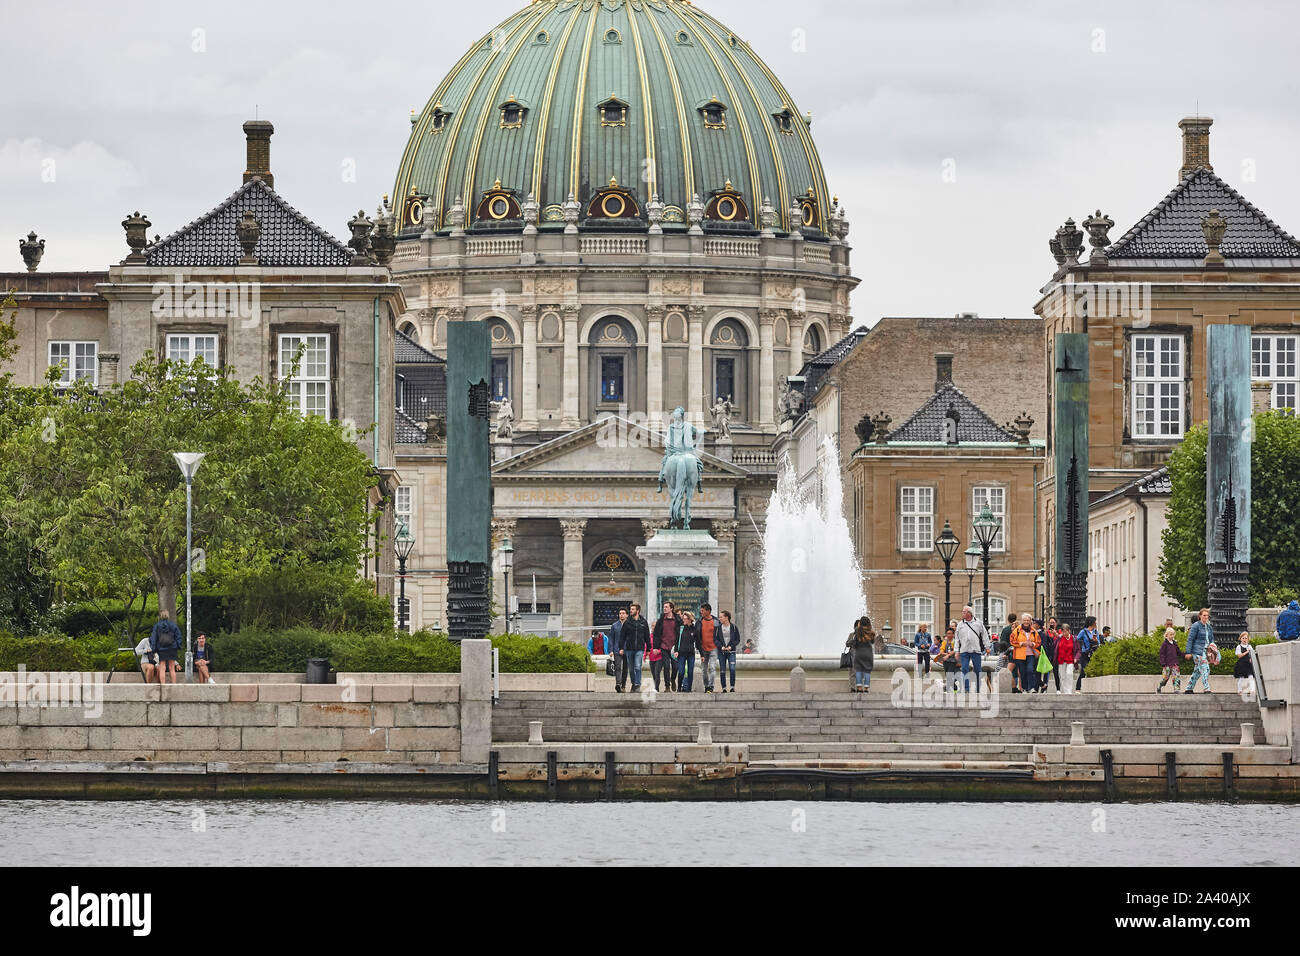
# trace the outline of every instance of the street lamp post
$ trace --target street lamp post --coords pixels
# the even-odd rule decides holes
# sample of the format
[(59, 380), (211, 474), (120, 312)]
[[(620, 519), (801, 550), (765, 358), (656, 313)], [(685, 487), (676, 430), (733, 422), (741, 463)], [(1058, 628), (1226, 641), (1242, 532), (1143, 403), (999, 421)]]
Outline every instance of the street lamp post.
[(960, 542), (951, 529), (949, 522), (946, 520), (940, 536), (934, 541), (934, 546), (944, 563), (945, 593), (945, 613), (943, 621), (945, 629), (950, 618), (951, 564), (960, 546)]
[(192, 630), (191, 619), (192, 591), (192, 486), (194, 476), (205, 454), (197, 452), (189, 453), (175, 452), (173, 456), (181, 470), (186, 484), (186, 638), (185, 675), (186, 683), (193, 683), (193, 657), (191, 639)]
[(985, 506), (973, 523), (975, 536), (982, 552), (983, 572), (983, 621), (986, 631), (988, 626), (989, 584), (989, 571), (990, 549), (1001, 526), (1001, 521), (994, 516), (989, 508)]
[(967, 605), (973, 605), (973, 579), (974, 573), (978, 566), (980, 561), (981, 551), (977, 544), (973, 543), (963, 552), (965, 560), (965, 565), (968, 578), (968, 596)]
[(502, 566), (504, 575), (505, 597), (504, 617), (505, 621), (505, 633), (509, 636), (511, 628), (511, 615), (509, 581), (511, 571), (513, 567), (513, 546), (510, 537), (505, 537), (501, 544)]
[(395, 550), (399, 563), (399, 582), (398, 625), (400, 630), (409, 633), (409, 607), (405, 593), (406, 564), (415, 543), (415, 539), (404, 520), (399, 520), (395, 542)]
[(1044, 613), (1045, 609), (1045, 587), (1043, 588), (1044, 592), (1040, 604), (1039, 593), (1040, 587), (1045, 586), (1045, 575), (1039, 574), (1035, 579), (1035, 604), (1039, 612), (1037, 616), (1040, 620), (1046, 619)]

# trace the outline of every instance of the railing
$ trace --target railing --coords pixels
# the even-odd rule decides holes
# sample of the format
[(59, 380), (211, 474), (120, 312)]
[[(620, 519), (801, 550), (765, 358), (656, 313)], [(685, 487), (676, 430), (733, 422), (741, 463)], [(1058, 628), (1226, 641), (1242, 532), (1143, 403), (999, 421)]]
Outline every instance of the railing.
[(738, 465), (751, 468), (768, 468), (775, 469), (777, 462), (777, 455), (771, 450), (738, 450), (733, 453), (732, 463)]
[(487, 256), (518, 255), (522, 250), (522, 239), (517, 237), (491, 237), (487, 238), (474, 238), (466, 240), (466, 256)]
[(828, 264), (831, 264), (831, 257), (830, 250), (817, 244), (805, 241), (804, 246), (804, 261)]
[(758, 258), (760, 251), (760, 244), (758, 239), (752, 239), (715, 238), (705, 240), (704, 251), (706, 255), (729, 257), (737, 257)]
[(405, 261), (418, 259), (420, 254), (420, 242), (416, 241), (404, 242), (397, 245), (394, 255), (394, 261)]
[(593, 237), (582, 237), (580, 245), (580, 250), (582, 255), (641, 255), (647, 253), (647, 239), (643, 237), (622, 237), (597, 236)]

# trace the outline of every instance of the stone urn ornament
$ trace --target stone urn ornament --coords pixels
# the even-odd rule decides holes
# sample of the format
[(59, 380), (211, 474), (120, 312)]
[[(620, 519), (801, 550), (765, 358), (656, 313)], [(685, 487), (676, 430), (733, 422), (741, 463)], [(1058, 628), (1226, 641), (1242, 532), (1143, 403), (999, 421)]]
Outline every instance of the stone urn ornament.
[(1225, 260), (1220, 251), (1220, 247), (1228, 224), (1216, 208), (1212, 208), (1208, 216), (1201, 220), (1201, 225), (1208, 250), (1204, 262), (1204, 266), (1223, 265)]
[(1049, 240), (1049, 247), (1058, 268), (1062, 267), (1065, 262), (1065, 255), (1060, 243), (1060, 239), (1054, 234)]
[(703, 233), (702, 225), (705, 207), (698, 194), (693, 194), (690, 202), (688, 202), (686, 211), (689, 224), (689, 233), (693, 235), (699, 235)]
[(565, 224), (565, 234), (572, 234), (578, 231), (577, 225), (581, 208), (573, 193), (571, 191), (562, 205), (562, 213)]
[(20, 253), (25, 264), (28, 272), (35, 272), (42, 257), (45, 245), (45, 239), (38, 239), (35, 231), (31, 231), (25, 239), (19, 239), (19, 245)]
[(1108, 232), (1114, 225), (1114, 220), (1097, 210), (1094, 215), (1084, 220), (1082, 224), (1088, 235), (1088, 240), (1092, 250), (1089, 260), (1089, 265), (1103, 266), (1107, 264), (1107, 257), (1105, 251), (1110, 244)]
[(760, 225), (764, 236), (772, 236), (779, 223), (779, 218), (769, 196), (764, 196), (760, 210)]
[(380, 207), (377, 211), (374, 232), (370, 240), (371, 253), (378, 264), (387, 267), (391, 262), (394, 256), (397, 241), (393, 226), (393, 217)]
[(148, 243), (147, 230), (153, 224), (137, 211), (122, 221), (122, 225), (126, 233), (126, 241), (131, 251), (123, 263), (142, 263), (146, 261), (146, 257), (143, 252)]
[(527, 235), (531, 235), (537, 232), (537, 222), (540, 210), (540, 206), (535, 197), (534, 193), (529, 192), (521, 208), (525, 225), (523, 231)]
[(1083, 233), (1077, 228), (1073, 219), (1069, 218), (1057, 232), (1057, 238), (1060, 243), (1062, 251), (1065, 256), (1064, 266), (1068, 268), (1079, 265), (1079, 256), (1082, 250), (1083, 238)]
[(350, 265), (364, 265), (369, 264), (374, 260), (369, 256), (370, 235), (374, 225), (370, 219), (366, 217), (363, 210), (358, 210), (356, 216), (349, 220), (348, 224), (352, 237), (348, 244), (355, 252)]
[(660, 199), (658, 193), (654, 193), (650, 201), (647, 205), (647, 217), (649, 224), (649, 233), (655, 235), (662, 234), (662, 222), (664, 213), (665, 205)]
[(258, 260), (254, 253), (261, 234), (260, 222), (249, 212), (245, 212), (235, 227), (237, 238), (243, 252), (239, 265), (258, 265)]

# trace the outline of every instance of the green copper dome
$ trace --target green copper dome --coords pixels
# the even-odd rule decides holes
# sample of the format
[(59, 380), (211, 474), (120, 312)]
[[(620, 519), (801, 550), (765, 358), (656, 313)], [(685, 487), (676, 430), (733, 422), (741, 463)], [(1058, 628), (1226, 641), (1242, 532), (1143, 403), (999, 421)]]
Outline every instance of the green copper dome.
[(825, 178), (806, 120), (776, 77), (739, 36), (686, 0), (536, 0), (475, 43), (457, 62), (417, 117), (396, 178), (394, 197), (405, 232), (418, 227), (428, 214), (437, 230), (454, 226), (453, 205), (462, 198), (465, 228), (507, 227), (529, 216), (531, 194), (541, 228), (562, 227), (570, 194), (579, 206), (569, 212), (586, 229), (603, 216), (606, 228), (630, 227), (658, 215), (650, 200), (660, 198), (663, 228), (685, 228), (693, 198), (698, 195), (707, 225), (744, 230), (761, 227), (764, 199), (771, 200), (773, 228), (791, 229), (791, 205), (800, 204), (803, 227), (822, 230), (828, 205)]

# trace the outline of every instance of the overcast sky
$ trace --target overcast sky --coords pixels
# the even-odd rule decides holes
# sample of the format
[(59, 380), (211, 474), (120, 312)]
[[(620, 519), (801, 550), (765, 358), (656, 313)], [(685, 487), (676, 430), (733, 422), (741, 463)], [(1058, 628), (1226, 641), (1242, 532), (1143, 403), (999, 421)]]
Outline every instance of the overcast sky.
[[(860, 2), (849, 0), (700, 0), (700, 5), (750, 43), (814, 120), (812, 129), (831, 187), (848, 209), (855, 274), (863, 279), (852, 304), (856, 321), (872, 325), (881, 315), (1026, 315), (1053, 267), (1046, 241), (1067, 215), (1079, 221), (1099, 206), (1116, 221), (1115, 240), (1174, 186), (1181, 159), (1178, 120), (1197, 111), (1214, 118), (1210, 156), (1216, 171), (1286, 229), (1300, 231), (1300, 191), (1294, 169), (1300, 150), (1294, 46), (1300, 14), (1286, 3), (1158, 2)], [(214, 206), (238, 186), (245, 161), (241, 123), (255, 112), (276, 125), (271, 154), (277, 189), (297, 208), (341, 238), (358, 207), (370, 213), (391, 185), (410, 129), (409, 110), (421, 109), (439, 81), (468, 46), (523, 4), (523, 0), (301, 3), (107, 3), (99, 2), (6, 3), (3, 129), (0, 133), (0, 239), (9, 244), (0, 271), (22, 270), (15, 240), (33, 228), (48, 241), (41, 270), (101, 270), (126, 255), (121, 218), (140, 208), (164, 236)], [(355, 182), (340, 175), (348, 161), (355, 163)]]

